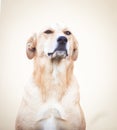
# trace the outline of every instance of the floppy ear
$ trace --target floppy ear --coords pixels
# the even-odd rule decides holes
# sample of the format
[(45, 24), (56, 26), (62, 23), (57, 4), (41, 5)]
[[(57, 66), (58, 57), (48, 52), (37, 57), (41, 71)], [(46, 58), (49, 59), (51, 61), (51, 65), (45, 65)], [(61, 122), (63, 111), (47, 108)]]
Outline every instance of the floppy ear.
[(73, 46), (72, 58), (74, 61), (77, 60), (78, 56), (78, 40), (77, 42), (76, 38), (74, 38), (74, 46), (73, 44), (74, 48)]
[(26, 53), (28, 58), (31, 59), (35, 56), (36, 51), (37, 37), (35, 33), (32, 37), (30, 37), (26, 45)]

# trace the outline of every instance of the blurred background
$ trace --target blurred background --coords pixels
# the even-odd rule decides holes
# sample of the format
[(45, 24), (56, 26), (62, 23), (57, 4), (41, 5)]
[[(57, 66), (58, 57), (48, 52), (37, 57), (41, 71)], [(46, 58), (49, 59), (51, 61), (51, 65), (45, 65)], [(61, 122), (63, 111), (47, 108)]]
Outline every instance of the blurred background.
[(43, 26), (48, 25), (52, 23), (58, 22), (63, 22), (70, 27), (77, 38), (79, 43), (79, 58), (75, 63), (75, 67), (74, 72), (76, 76), (80, 86), (81, 103), (86, 119), (87, 126), (87, 130), (117, 130), (117, 0), (52, 0), (1, 0), (0, 27), (0, 130), (14, 130), (15, 119), (21, 100), (24, 86), (26, 82), (30, 76), (32, 72), (33, 66), (33, 61), (27, 59), (25, 52), (25, 47), (27, 39), (34, 33), (36, 32), (38, 33)]

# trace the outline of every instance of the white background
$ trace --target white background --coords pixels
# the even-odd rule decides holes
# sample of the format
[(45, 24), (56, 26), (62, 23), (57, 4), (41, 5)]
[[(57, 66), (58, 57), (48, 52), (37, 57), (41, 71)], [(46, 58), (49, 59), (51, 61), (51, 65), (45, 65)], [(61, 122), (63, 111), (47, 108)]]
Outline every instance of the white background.
[(87, 130), (117, 130), (117, 0), (52, 0), (2, 0), (1, 3), (0, 31), (0, 130), (14, 130), (14, 123), (21, 99), (23, 91), (23, 88), (28, 78), (32, 72), (33, 67), (33, 61), (28, 60), (25, 53), (25, 48), (26, 42), (29, 37), (32, 33), (36, 32), (38, 33), (42, 26), (47, 25), (56, 21), (64, 22), (66, 24), (71, 27), (77, 38), (79, 42), (79, 59), (75, 63), (75, 68), (74, 72), (77, 78), (80, 85), (81, 103), (83, 109), (85, 114), (87, 125)]

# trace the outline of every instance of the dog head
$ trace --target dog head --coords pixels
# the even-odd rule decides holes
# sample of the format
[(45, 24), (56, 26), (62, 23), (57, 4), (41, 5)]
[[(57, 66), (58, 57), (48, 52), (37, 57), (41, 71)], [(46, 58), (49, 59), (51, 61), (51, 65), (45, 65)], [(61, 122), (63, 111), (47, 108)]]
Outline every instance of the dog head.
[(40, 57), (45, 56), (49, 57), (54, 60), (66, 59), (68, 57), (73, 60), (76, 60), (78, 56), (78, 43), (76, 39), (72, 33), (67, 27), (63, 26), (59, 25), (61, 24), (56, 24), (56, 25), (48, 27), (47, 27), (40, 32), (38, 36), (35, 34), (31, 37), (29, 39), (27, 43), (26, 52), (29, 59), (32, 59), (34, 57)]

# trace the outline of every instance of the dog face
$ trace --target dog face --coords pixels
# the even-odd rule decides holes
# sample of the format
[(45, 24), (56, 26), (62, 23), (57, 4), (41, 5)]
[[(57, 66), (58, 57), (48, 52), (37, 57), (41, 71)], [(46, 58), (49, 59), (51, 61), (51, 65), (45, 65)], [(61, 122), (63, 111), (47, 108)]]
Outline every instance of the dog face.
[(74, 36), (69, 29), (64, 26), (64, 27), (60, 25), (56, 24), (56, 25), (48, 27), (42, 30), (38, 36), (35, 34), (28, 40), (27, 44), (27, 48), (26, 50), (28, 58), (31, 59), (36, 56), (43, 57), (41, 56), (46, 56), (51, 58), (52, 59), (64, 59), (68, 57), (72, 59), (72, 60), (76, 60), (78, 55), (78, 44)]

